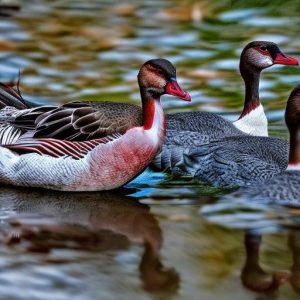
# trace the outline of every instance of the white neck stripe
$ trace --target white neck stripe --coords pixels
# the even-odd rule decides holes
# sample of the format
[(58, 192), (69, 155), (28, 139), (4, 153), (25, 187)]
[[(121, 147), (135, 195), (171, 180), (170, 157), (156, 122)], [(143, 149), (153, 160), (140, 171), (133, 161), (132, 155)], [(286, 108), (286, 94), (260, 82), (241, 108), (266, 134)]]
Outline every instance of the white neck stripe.
[(260, 104), (258, 107), (252, 110), (247, 114), (240, 119), (234, 122), (233, 123), (235, 127), (244, 132), (251, 135), (256, 136), (268, 136), (268, 121), (266, 116), (264, 112), (263, 106)]
[(298, 164), (289, 164), (287, 168), (287, 170), (291, 170), (295, 171), (300, 170), (300, 163), (296, 163)]

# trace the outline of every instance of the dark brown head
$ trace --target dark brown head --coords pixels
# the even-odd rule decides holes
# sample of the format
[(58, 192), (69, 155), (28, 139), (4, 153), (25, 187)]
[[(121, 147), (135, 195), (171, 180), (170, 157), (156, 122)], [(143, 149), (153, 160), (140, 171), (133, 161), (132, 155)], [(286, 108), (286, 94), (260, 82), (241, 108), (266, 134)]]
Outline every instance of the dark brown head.
[(142, 93), (145, 93), (154, 99), (159, 99), (161, 95), (167, 94), (175, 96), (182, 99), (186, 101), (190, 101), (191, 99), (189, 94), (183, 90), (181, 88), (178, 84), (176, 78), (176, 70), (174, 66), (167, 60), (159, 58), (161, 59), (154, 59), (150, 60), (143, 64), (139, 72), (138, 77), (138, 82)]
[(276, 44), (272, 42), (262, 41), (253, 41), (248, 44), (243, 50), (241, 54), (240, 64), (240, 68), (247, 67), (248, 69), (260, 71), (271, 66), (275, 64), (288, 65), (298, 65), (298, 61), (295, 58), (284, 55)]
[(285, 119), (288, 129), (293, 132), (299, 128), (300, 130), (300, 85), (297, 85), (291, 93), (288, 99), (285, 114)]
[(291, 93), (288, 99), (285, 114), (285, 118), (286, 124), (289, 130), (290, 136), (290, 153), (289, 162), (292, 164), (296, 164), (300, 163), (300, 85), (297, 85)]

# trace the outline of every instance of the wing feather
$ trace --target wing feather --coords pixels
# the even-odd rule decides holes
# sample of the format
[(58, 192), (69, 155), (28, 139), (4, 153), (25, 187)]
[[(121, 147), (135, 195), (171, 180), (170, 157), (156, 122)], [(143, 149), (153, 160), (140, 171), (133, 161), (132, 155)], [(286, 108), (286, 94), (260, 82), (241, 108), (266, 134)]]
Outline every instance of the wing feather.
[(123, 134), (129, 129), (133, 127), (142, 125), (142, 109), (138, 106), (126, 103), (110, 102), (72, 102), (59, 107), (51, 106), (46, 106), (27, 110), (20, 113), (9, 123), (23, 130), (34, 130), (34, 138), (53, 138), (62, 140), (81, 141), (102, 138), (117, 133)]
[(20, 129), (14, 127), (8, 124), (0, 124), (0, 143), (1, 145), (6, 144), (11, 144), (17, 141), (18, 139), (23, 133)]
[(77, 141), (73, 141), (61, 140), (49, 138), (42, 138), (38, 139), (28, 138), (20, 139), (16, 144), (3, 145), (3, 146), (20, 154), (31, 153), (37, 153), (41, 155), (45, 155), (46, 154), (56, 158), (61, 157), (71, 157), (77, 160), (82, 158), (99, 145), (108, 143), (117, 139), (122, 135), (118, 134), (113, 134), (113, 135), (102, 138), (86, 141), (79, 142)]

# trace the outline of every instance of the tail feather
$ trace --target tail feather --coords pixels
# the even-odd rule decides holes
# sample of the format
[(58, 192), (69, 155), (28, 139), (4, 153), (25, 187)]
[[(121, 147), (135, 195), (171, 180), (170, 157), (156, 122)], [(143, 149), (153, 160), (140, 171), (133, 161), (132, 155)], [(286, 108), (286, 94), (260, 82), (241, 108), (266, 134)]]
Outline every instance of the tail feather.
[(10, 86), (3, 83), (0, 83), (0, 109), (1, 109), (7, 106), (11, 106), (16, 108), (19, 109), (25, 109), (29, 108), (28, 104), (26, 103), (21, 94), (19, 88), (18, 83), (16, 87), (16, 88)]

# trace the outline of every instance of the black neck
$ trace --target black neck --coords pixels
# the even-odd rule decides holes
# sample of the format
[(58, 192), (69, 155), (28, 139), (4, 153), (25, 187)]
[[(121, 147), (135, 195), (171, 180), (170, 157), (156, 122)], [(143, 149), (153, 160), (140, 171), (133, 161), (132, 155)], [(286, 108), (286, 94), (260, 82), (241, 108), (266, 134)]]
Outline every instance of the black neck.
[(241, 118), (252, 111), (252, 110), (256, 108), (260, 105), (259, 94), (259, 88), (260, 70), (254, 69), (249, 70), (244, 64), (240, 64), (240, 72), (245, 84), (245, 93), (244, 108), (240, 116), (240, 118)]

